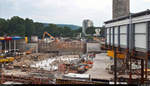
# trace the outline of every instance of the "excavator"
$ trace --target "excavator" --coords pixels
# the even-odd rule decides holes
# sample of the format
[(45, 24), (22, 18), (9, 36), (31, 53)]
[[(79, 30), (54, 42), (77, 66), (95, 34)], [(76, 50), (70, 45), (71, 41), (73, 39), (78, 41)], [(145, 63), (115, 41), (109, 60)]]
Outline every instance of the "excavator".
[(44, 32), (42, 40), (44, 40), (46, 34), (53, 40), (56, 42), (60, 41), (47, 32)]
[(27, 51), (26, 52), (27, 55), (32, 53), (32, 52), (35, 48), (36, 47), (32, 48), (31, 48)]

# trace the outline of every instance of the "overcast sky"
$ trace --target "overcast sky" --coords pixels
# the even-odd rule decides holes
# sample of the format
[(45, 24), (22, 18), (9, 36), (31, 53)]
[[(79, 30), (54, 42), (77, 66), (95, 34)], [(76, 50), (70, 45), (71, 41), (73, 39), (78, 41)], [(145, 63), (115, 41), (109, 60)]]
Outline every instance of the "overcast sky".
[[(23, 18), (30, 18), (34, 20), (36, 22), (55, 23), (58, 24), (71, 24), (80, 25), (81, 27), (83, 19), (89, 19), (93, 21), (95, 26), (100, 26), (102, 25), (104, 21), (109, 20), (112, 18), (112, 0), (0, 0), (0, 17), (3, 18), (10, 18), (13, 16), (19, 16)], [(131, 4), (131, 12), (133, 13), (143, 11), (150, 8), (150, 0), (130, 0)]]

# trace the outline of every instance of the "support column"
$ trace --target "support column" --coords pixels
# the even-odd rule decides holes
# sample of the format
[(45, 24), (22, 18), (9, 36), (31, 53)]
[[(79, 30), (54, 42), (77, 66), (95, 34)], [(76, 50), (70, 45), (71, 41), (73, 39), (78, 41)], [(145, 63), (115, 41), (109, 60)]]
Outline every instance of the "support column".
[(38, 44), (39, 46), (38, 42), (36, 48), (36, 53), (38, 53)]
[(111, 49), (111, 28), (109, 28), (109, 49)]
[(148, 64), (149, 52), (147, 52), (147, 55), (145, 59), (145, 79), (147, 79), (148, 73)]
[(141, 84), (145, 83), (144, 82), (144, 60), (142, 58), (141, 63)]
[(127, 43), (126, 56), (127, 54), (126, 61), (126, 67), (129, 71), (129, 60), (130, 58), (129, 55), (130, 57), (129, 52), (129, 46), (130, 42), (129, 44), (130, 40), (130, 36), (129, 31), (130, 33), (129, 29), (130, 31), (130, 24), (128, 24), (127, 27)]
[(129, 21), (130, 22), (128, 28), (129, 26), (129, 31), (128, 36), (129, 34), (129, 41), (128, 39), (129, 43), (129, 63), (130, 61), (129, 68), (129, 83), (132, 84), (132, 81), (131, 83), (132, 79), (132, 57), (133, 59), (135, 52), (134, 54), (135, 44), (135, 40), (134, 42), (135, 38), (135, 34), (134, 36), (135, 30), (135, 24), (132, 23), (132, 15), (130, 12)]
[(117, 85), (117, 57), (116, 53), (117, 55), (116, 50), (117, 50), (115, 46), (115, 28), (113, 26), (112, 31), (111, 35), (112, 34), (111, 36), (114, 36), (112, 37), (113, 39), (113, 43), (112, 41), (113, 45), (114, 55), (114, 84)]
[(145, 79), (147, 79), (148, 73), (147, 71), (148, 67), (148, 61), (150, 58), (150, 21), (147, 22), (147, 26), (146, 33), (147, 31), (146, 38), (147, 38), (146, 41), (147, 39), (146, 43), (147, 47), (146, 45), (147, 49), (147, 56), (145, 58)]
[(1, 77), (0, 81), (1, 79), (0, 84), (2, 84), (2, 63), (0, 63), (0, 79)]
[(130, 61), (129, 68), (129, 84), (131, 84), (132, 76), (132, 64), (131, 55), (129, 55), (129, 63)]
[(116, 52), (116, 48), (114, 48), (114, 83), (116, 86), (117, 82), (117, 61)]
[(16, 40), (14, 40), (14, 54), (16, 51)]

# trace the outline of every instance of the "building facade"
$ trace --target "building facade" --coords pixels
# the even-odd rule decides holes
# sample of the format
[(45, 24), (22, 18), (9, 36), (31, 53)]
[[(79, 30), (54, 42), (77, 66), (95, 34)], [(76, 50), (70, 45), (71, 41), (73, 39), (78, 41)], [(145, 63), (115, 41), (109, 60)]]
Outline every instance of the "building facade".
[(88, 35), (86, 33), (86, 29), (90, 27), (93, 27), (93, 22), (91, 20), (87, 19), (88, 20), (84, 20), (82, 24), (82, 32), (84, 35)]
[[(123, 54), (122, 55), (124, 59), (122, 60), (125, 61), (126, 61), (125, 64), (122, 64), (122, 68), (126, 64), (126, 68), (123, 70), (121, 71), (131, 71), (124, 74), (131, 74), (129, 79), (131, 80), (133, 75), (139, 76), (138, 74), (133, 74), (132, 70), (141, 70), (140, 74), (141, 74), (140, 79), (141, 81), (148, 78), (148, 71), (147, 71), (150, 67), (150, 55), (149, 57), (150, 51), (150, 10), (146, 10), (141, 12), (132, 14), (130, 15), (115, 19), (111, 20), (105, 22), (105, 39), (106, 37), (105, 44), (104, 44), (106, 49), (108, 49), (108, 56), (113, 57), (116, 52), (116, 57), (120, 59), (119, 54)], [(140, 65), (136, 64), (135, 66), (137, 67), (133, 67), (132, 64), (135, 64), (135, 60), (137, 62), (141, 62), (141, 64)], [(133, 69), (128, 69), (128, 67), (132, 68)], [(110, 52), (112, 53), (114, 54), (110, 54)], [(118, 51), (119, 52), (121, 53), (118, 54)], [(113, 59), (116, 60), (117, 62), (117, 59)], [(139, 82), (138, 80), (137, 82)], [(141, 68), (138, 68), (139, 67)]]

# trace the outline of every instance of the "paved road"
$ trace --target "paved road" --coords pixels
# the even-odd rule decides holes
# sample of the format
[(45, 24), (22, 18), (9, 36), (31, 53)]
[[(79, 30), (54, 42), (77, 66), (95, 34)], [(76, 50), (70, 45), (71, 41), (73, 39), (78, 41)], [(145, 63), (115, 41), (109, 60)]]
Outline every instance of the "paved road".
[(113, 75), (108, 73), (108, 71), (106, 69), (107, 66), (110, 61), (110, 57), (106, 56), (106, 53), (100, 53), (102, 54), (97, 54), (94, 60), (94, 63), (92, 69), (90, 69), (90, 70), (86, 72), (86, 74), (90, 74), (91, 76), (91, 78), (102, 79), (111, 80), (109, 79), (113, 78)]

